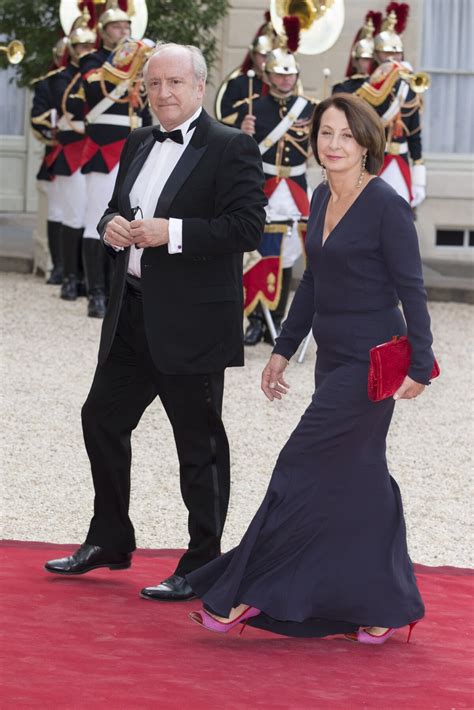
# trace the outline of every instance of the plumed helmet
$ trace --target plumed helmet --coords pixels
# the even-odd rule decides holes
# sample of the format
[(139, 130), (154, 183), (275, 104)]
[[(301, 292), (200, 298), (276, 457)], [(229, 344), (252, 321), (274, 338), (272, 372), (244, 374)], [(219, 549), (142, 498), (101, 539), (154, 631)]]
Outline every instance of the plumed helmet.
[(106, 26), (108, 24), (112, 22), (131, 22), (131, 17), (123, 10), (118, 5), (118, 0), (107, 0), (105, 11), (99, 16), (98, 27), (99, 31), (103, 30)]
[(374, 31), (374, 25), (371, 17), (369, 17), (363, 27), (358, 40), (353, 46), (351, 55), (353, 59), (361, 59), (363, 58), (372, 59), (374, 52), (374, 41), (373, 37)]
[(397, 23), (397, 14), (392, 9), (382, 26), (382, 31), (374, 37), (374, 47), (376, 52), (403, 52), (403, 44), (400, 35), (395, 32), (395, 27)]
[(300, 70), (293, 53), (284, 48), (276, 48), (267, 54), (264, 69), (265, 73), (274, 73), (282, 75), (298, 75)]
[(97, 36), (95, 31), (89, 27), (90, 15), (86, 6), (84, 8), (81, 14), (74, 22), (68, 38), (69, 45), (73, 47), (78, 44), (82, 44), (86, 43), (95, 44)]
[(272, 35), (264, 33), (260, 35), (255, 38), (249, 48), (251, 52), (258, 54), (265, 55), (273, 49), (274, 45), (274, 39)]
[(68, 45), (68, 41), (67, 37), (62, 37), (57, 41), (52, 50), (53, 60), (57, 67), (61, 65), (64, 55), (67, 50)]

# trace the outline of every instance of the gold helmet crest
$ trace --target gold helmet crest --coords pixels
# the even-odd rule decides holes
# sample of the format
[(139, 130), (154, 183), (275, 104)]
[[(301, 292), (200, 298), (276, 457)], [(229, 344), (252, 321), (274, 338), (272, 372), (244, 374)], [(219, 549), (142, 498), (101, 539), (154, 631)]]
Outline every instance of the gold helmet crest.
[(376, 52), (401, 53), (403, 52), (403, 43), (400, 35), (396, 33), (395, 28), (397, 24), (397, 16), (395, 12), (391, 11), (382, 26), (382, 31), (374, 38), (374, 47)]
[(369, 17), (363, 27), (361, 31), (360, 37), (354, 45), (352, 49), (351, 55), (353, 59), (372, 59), (374, 52), (374, 41), (373, 37), (374, 33), (374, 25), (371, 17)]
[(97, 36), (95, 31), (88, 26), (91, 18), (87, 7), (84, 8), (81, 14), (74, 22), (70, 33), (68, 37), (68, 43), (71, 48), (78, 44), (95, 44)]

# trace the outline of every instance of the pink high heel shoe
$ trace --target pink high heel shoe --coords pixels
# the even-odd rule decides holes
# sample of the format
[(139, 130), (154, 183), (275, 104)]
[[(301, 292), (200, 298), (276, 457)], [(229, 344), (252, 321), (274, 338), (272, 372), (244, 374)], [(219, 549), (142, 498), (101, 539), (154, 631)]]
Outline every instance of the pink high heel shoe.
[[(386, 642), (398, 629), (396, 628), (388, 628), (383, 634), (377, 635), (371, 634), (365, 629), (360, 628), (356, 633), (345, 635), (347, 639), (369, 645), (380, 645)], [(407, 640), (407, 643), (409, 643), (413, 630), (418, 621), (416, 621), (409, 624), (409, 628)]]
[(249, 619), (260, 614), (260, 610), (253, 607), (249, 607), (232, 621), (226, 622), (221, 622), (216, 619), (205, 610), (203, 609), (189, 613), (189, 618), (196, 623), (210, 631), (218, 633), (227, 633), (236, 626), (241, 623), (243, 624), (239, 635), (242, 634), (246, 624)]

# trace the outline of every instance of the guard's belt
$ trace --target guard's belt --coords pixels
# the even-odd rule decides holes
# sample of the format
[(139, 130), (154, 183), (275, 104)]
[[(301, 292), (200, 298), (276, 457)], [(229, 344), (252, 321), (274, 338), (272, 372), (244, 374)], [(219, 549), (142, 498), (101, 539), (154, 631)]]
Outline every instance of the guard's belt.
[(57, 124), (60, 131), (75, 131), (79, 133), (84, 133), (85, 125), (83, 121), (71, 120), (69, 121), (62, 115)]
[[(96, 125), (98, 124), (113, 125), (130, 127), (131, 123), (131, 120), (129, 116), (122, 115), (106, 114), (102, 114), (91, 120), (87, 123)], [(139, 128), (142, 124), (142, 118), (133, 116), (133, 123)]]
[(265, 174), (277, 176), (281, 178), (286, 178), (290, 177), (299, 176), (305, 174), (307, 169), (306, 162), (296, 166), (277, 166), (271, 163), (263, 162), (262, 164), (263, 170)]
[(387, 142), (385, 152), (391, 155), (399, 155), (408, 153), (408, 146), (407, 142), (398, 143), (393, 141), (394, 142)]

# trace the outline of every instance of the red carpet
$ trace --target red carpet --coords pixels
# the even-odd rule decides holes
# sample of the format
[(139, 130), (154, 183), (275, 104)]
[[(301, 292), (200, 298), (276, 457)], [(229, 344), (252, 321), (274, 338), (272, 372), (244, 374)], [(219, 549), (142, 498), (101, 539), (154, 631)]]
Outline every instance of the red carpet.
[(141, 600), (136, 594), (142, 586), (156, 583), (174, 570), (176, 551), (140, 551), (135, 555), (132, 569), (124, 571), (99, 570), (78, 578), (57, 577), (42, 571), (43, 561), (75, 548), (39, 543), (5, 542), (1, 544), (3, 641), (1, 646), (2, 664), (2, 687), (0, 699), (2, 708), (133, 709), (153, 708), (205, 710), (247, 710), (258, 708), (277, 710), (428, 709), (456, 710), (474, 707), (472, 688), (472, 571), (452, 568), (417, 567), (419, 583), (427, 608), (427, 618), (415, 629), (411, 644), (405, 644), (406, 631), (400, 631), (382, 647), (365, 647), (339, 639), (288, 639), (248, 627), (240, 638), (235, 631), (225, 638), (204, 631), (187, 620), (187, 612), (198, 607), (197, 602), (164, 604)]

